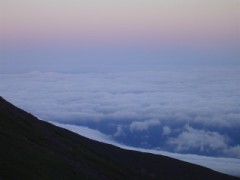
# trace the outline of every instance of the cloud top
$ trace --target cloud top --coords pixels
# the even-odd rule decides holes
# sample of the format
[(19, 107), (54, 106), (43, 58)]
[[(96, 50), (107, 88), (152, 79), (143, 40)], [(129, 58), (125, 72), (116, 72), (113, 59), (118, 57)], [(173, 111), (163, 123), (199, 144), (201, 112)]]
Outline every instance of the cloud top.
[(199, 149), (200, 151), (204, 151), (209, 149), (214, 150), (224, 149), (227, 148), (227, 144), (228, 138), (222, 135), (217, 132), (212, 132), (204, 130), (198, 130), (193, 128), (188, 125), (186, 125), (183, 132), (180, 132), (182, 133), (177, 136), (179, 137), (169, 139), (168, 143), (172, 145), (175, 145), (177, 150), (178, 151), (190, 149)]
[(149, 71), (129, 72), (64, 74), (51, 72), (45, 73), (39, 72), (35, 72), (23, 74), (1, 74), (0, 79), (1, 83), (0, 88), (1, 95), (13, 103), (42, 119), (66, 124), (77, 125), (83, 125), (94, 129), (106, 134), (111, 138), (123, 143), (140, 147), (158, 148), (172, 152), (191, 153), (206, 155), (236, 157), (240, 156), (239, 146), (240, 114), (240, 77), (238, 68), (212, 68), (186, 69), (163, 69), (160, 71)]
[(239, 95), (240, 89), (238, 71), (229, 69), (218, 70), (210, 69), (211, 70), (196, 71), (191, 70), (183, 71), (139, 72), (131, 73), (100, 73), (70, 74), (46, 73), (37, 72), (17, 75), (10, 74), (0, 75), (1, 84), (0, 88), (2, 95), (18, 105), (44, 119), (70, 122), (83, 121), (108, 121), (144, 121), (156, 119), (170, 123), (172, 120), (180, 122), (186, 122), (203, 124), (209, 126), (231, 127), (240, 126), (240, 113), (239, 109), (240, 103)]
[(141, 121), (137, 122), (135, 121), (130, 124), (130, 131), (134, 132), (135, 131), (145, 131), (152, 127), (159, 125), (160, 125), (160, 121), (156, 119), (152, 119), (152, 120)]

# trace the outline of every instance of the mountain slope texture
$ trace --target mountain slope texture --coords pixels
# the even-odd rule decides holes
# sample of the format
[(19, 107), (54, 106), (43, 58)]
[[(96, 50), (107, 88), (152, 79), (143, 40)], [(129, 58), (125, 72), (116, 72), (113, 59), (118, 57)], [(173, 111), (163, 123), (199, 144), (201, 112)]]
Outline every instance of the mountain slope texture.
[(94, 141), (48, 123), (37, 119), (36, 117), (16, 107), (0, 97), (0, 179), (6, 180), (11, 179), (32, 179), (36, 180), (53, 179), (69, 180), (80, 179), (147, 179), (180, 180), (211, 180), (215, 179), (220, 180), (231, 180), (238, 179), (206, 168), (163, 156), (121, 149), (117, 147), (110, 145)]

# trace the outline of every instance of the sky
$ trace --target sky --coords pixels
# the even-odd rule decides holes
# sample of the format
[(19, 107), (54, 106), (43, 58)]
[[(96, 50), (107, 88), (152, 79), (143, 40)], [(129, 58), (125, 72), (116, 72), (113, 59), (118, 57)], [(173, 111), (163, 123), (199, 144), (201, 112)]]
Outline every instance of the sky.
[[(124, 0), (120, 1), (110, 0), (14, 0), (8, 1), (0, 0), (0, 95), (21, 108), (44, 120), (52, 122), (72, 130), (77, 129), (80, 134), (84, 134), (94, 139), (104, 139), (108, 142), (124, 146), (163, 152), (169, 152), (193, 158), (185, 154), (194, 154), (200, 157), (206, 156), (216, 158), (225, 157), (224, 163), (233, 162), (231, 158), (238, 162), (240, 157), (240, 41), (240, 0)], [(208, 164), (213, 160), (209, 158), (204, 164)]]
[[(69, 72), (106, 71), (106, 69), (123, 70), (135, 70), (147, 68), (151, 69), (157, 65), (187, 64), (210, 65), (239, 65), (240, 29), (240, 10), (239, 0), (135, 0), (122, 1), (108, 0), (83, 0), (79, 1), (73, 0), (47, 0), (15, 0), (7, 1), (1, 0), (0, 27), (1, 67), (0, 72), (31, 72), (32, 70)], [(13, 66), (13, 64), (21, 64), (21, 66)]]

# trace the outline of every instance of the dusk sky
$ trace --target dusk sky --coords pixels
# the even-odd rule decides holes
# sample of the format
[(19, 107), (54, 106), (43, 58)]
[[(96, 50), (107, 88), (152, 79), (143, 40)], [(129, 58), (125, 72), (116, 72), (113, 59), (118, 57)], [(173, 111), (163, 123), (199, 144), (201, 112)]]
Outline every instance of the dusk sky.
[[(119, 145), (176, 154), (170, 155), (185, 160), (193, 160), (192, 156), (182, 154), (196, 154), (196, 163), (204, 165), (230, 174), (239, 175), (240, 157), (240, 18), (240, 0), (124, 0), (120, 1), (108, 0), (0, 0), (0, 95), (16, 105), (42, 119), (75, 131), (91, 138)], [(223, 157), (225, 159), (211, 159), (210, 157), (218, 158)], [(224, 167), (226, 163), (230, 163), (228, 167)], [(203, 156), (209, 156), (203, 160)]]
[[(31, 72), (32, 70), (49, 71), (79, 72), (84, 71), (94, 71), (97, 69), (101, 71), (117, 66), (121, 69), (131, 66), (137, 69), (143, 66), (149, 65), (183, 64), (232, 65), (239, 64), (240, 28), (240, 21), (239, 0), (170, 0), (166, 1), (162, 0), (136, 0), (122, 1), (104, 0), (100, 1), (94, 0), (83, 1), (71, 0), (46, 0), (19, 0), (5, 1), (1, 0), (1, 6), (0, 21), (1, 31), (0, 35), (2, 59), (0, 72)], [(21, 66), (12, 66), (12, 64), (21, 64)]]

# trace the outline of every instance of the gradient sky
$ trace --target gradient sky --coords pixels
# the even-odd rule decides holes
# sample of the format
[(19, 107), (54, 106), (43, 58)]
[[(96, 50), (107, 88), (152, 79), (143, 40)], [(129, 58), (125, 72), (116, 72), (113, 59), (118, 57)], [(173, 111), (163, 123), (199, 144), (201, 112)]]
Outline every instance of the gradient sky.
[(64, 0), (50, 0), (46, 1), (42, 0), (14, 0), (10, 1), (1, 2), (3, 10), (3, 19), (1, 23), (3, 26), (6, 34), (2, 34), (1, 37), (7, 40), (22, 41), (26, 38), (37, 41), (61, 40), (70, 41), (78, 40), (113, 41), (117, 40), (120, 41), (124, 40), (136, 42), (145, 42), (163, 40), (172, 40), (177, 41), (183, 39), (188, 41), (195, 40), (201, 41), (203, 37), (209, 40), (205, 42), (229, 40), (233, 44), (239, 32), (238, 26), (240, 22), (239, 1), (237, 0), (171, 0), (167, 1), (159, 0), (140, 0), (121, 1), (105, 0), (101, 1), (93, 0), (88, 1)]
[[(52, 59), (60, 59), (57, 61), (63, 64), (70, 62), (75, 63), (81, 59), (94, 61), (107, 60), (106, 64), (115, 60), (121, 53), (122, 57), (117, 59), (144, 59), (141, 61), (146, 61), (155, 59), (156, 63), (161, 60), (176, 59), (187, 62), (192, 61), (187, 59), (213, 59), (219, 59), (216, 61), (224, 61), (235, 64), (239, 62), (240, 34), (240, 6), (239, 0), (137, 0), (125, 0), (121, 1), (109, 0), (84, 0), (80, 1), (74, 0), (15, 0), (7, 1), (1, 0), (0, 24), (1, 28), (0, 38), (1, 42), (1, 61), (2, 67), (14, 70), (12, 63), (17, 62), (31, 66), (31, 63), (35, 65), (40, 58), (45, 63), (43, 59), (48, 62), (52, 62), (53, 66), (58, 63)], [(38, 65), (32, 70), (42, 70), (55, 71), (58, 69), (43, 69)], [(176, 58), (170, 55), (175, 54)], [(93, 53), (97, 57), (92, 57)]]

